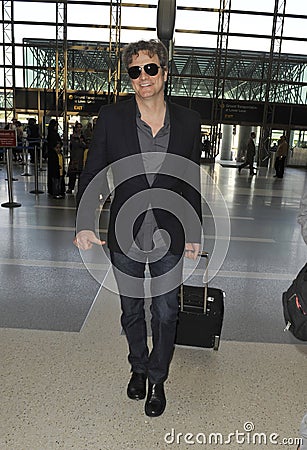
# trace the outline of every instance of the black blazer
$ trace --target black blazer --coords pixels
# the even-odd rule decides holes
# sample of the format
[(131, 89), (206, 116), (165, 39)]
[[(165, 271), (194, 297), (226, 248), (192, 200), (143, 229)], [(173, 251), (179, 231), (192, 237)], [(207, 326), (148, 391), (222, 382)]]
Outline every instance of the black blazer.
[[(77, 198), (78, 213), (76, 224), (77, 232), (83, 229), (95, 230), (94, 212), (97, 207), (99, 194), (106, 192), (106, 178), (96, 174), (111, 164), (115, 187), (114, 197), (111, 203), (107, 242), (110, 249), (114, 251), (125, 252), (130, 248), (132, 241), (132, 235), (135, 237), (142, 223), (145, 212), (141, 213), (136, 218), (129, 206), (125, 211), (124, 221), (120, 220), (116, 224), (116, 219), (122, 208), (129, 204), (129, 200), (139, 193), (144, 193), (145, 203), (151, 203), (158, 226), (167, 231), (171, 239), (170, 250), (176, 254), (181, 253), (184, 247), (185, 242), (196, 243), (201, 241), (201, 216), (200, 175), (199, 167), (201, 152), (200, 117), (198, 113), (168, 101), (170, 117), (170, 137), (166, 156), (160, 171), (155, 177), (153, 184), (149, 185), (144, 171), (136, 124), (136, 102), (133, 98), (103, 107), (100, 112), (97, 120), (87, 158), (86, 164), (80, 177)], [(176, 213), (167, 211), (167, 204), (171, 204), (174, 209), (178, 206), (180, 219), (176, 218)], [(179, 165), (170, 155), (176, 155), (196, 163), (192, 165), (181, 158)], [(126, 234), (119, 244), (116, 236), (118, 232)], [(186, 202), (182, 203), (176, 201), (176, 193), (183, 197)], [(166, 189), (158, 197), (153, 189)], [(196, 212), (194, 221), (188, 205)], [(161, 205), (168, 196), (168, 203)], [(193, 187), (184, 179), (193, 182)], [(91, 189), (86, 189), (91, 180)]]

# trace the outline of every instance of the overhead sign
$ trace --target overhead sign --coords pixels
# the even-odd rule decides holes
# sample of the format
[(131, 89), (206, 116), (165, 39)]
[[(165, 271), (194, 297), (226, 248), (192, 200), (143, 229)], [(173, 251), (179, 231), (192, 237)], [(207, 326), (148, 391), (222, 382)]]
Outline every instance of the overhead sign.
[(222, 110), (222, 121), (225, 123), (233, 123), (231, 124), (249, 122), (256, 124), (257, 123), (261, 123), (263, 119), (263, 104), (259, 103), (245, 102), (223, 101)]
[(11, 130), (1, 129), (0, 132), (0, 147), (6, 147), (4, 148), (12, 147), (16, 147), (17, 145), (17, 135), (16, 130)]
[(108, 98), (106, 94), (98, 94), (88, 93), (77, 92), (68, 95), (68, 99), (67, 106), (69, 111), (76, 111), (80, 112), (80, 111), (88, 113), (98, 113), (101, 106), (107, 104)]

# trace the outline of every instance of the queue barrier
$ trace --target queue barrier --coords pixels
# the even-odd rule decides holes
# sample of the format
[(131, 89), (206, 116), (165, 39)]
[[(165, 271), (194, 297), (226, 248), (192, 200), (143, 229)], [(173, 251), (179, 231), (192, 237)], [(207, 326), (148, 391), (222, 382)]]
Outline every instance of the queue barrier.
[(9, 201), (1, 204), (2, 207), (12, 208), (21, 206), (21, 204), (13, 201), (13, 187), (12, 189), (13, 174), (12, 151), (12, 147), (10, 147), (6, 149), (7, 168), (7, 172), (8, 190)]
[[(45, 170), (42, 166), (42, 140), (40, 140), (29, 142), (29, 145), (16, 146), (14, 149), (18, 149), (22, 150), (23, 156), (23, 163), (26, 167), (25, 172), (20, 175), (23, 176), (32, 176), (32, 174), (28, 172), (29, 160), (29, 150), (34, 148), (34, 185), (35, 183), (34, 189), (29, 192), (37, 195), (45, 192), (39, 189), (38, 184), (38, 174), (39, 170)], [(13, 147), (6, 148), (8, 149), (1, 148), (0, 153), (2, 152), (6, 157), (7, 176), (8, 186), (8, 202), (2, 203), (1, 206), (8, 208), (20, 207), (22, 203), (15, 202), (13, 199), (13, 181), (18, 181), (13, 176)], [(38, 146), (40, 150), (40, 154), (39, 158), (37, 150)], [(40, 168), (39, 165), (39, 160), (40, 158)]]
[(34, 147), (34, 174), (35, 186), (34, 190), (31, 190), (30, 193), (35, 194), (39, 194), (44, 193), (44, 191), (39, 189), (38, 186), (38, 174), (39, 170), (38, 163), (37, 146), (35, 144)]

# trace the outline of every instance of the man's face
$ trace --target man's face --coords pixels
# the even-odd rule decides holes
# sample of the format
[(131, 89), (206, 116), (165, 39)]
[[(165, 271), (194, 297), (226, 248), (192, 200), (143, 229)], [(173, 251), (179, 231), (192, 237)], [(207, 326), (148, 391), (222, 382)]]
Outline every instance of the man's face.
[[(142, 67), (141, 75), (136, 79), (131, 79), (131, 83), (137, 97), (144, 99), (157, 97), (160, 95), (164, 95), (164, 83), (167, 78), (167, 71), (165, 67), (164, 72), (160, 67), (157, 74), (153, 76), (148, 75)], [(146, 51), (140, 51), (138, 55), (133, 55), (131, 65), (130, 63), (129, 67), (136, 66), (143, 66), (147, 64), (154, 63), (160, 66), (159, 59), (157, 55), (150, 57)]]

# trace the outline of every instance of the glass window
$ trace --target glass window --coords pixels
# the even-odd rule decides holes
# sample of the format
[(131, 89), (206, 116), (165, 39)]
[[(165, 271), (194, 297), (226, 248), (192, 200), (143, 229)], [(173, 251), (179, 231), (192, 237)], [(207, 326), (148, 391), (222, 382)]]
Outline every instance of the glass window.
[(291, 0), (286, 3), (286, 13), (289, 14), (307, 15), (307, 13), (306, 2), (301, 0)]
[[(293, 18), (285, 17), (284, 24), (283, 34), (285, 37), (289, 37), (302, 38), (307, 40), (307, 16), (306, 19)], [(307, 42), (304, 44), (307, 45)]]
[[(67, 10), (68, 22), (75, 23), (90, 24), (88, 25), (95, 24), (100, 24), (109, 25), (110, 17), (110, 8), (107, 6), (88, 5), (76, 4), (67, 4)], [(84, 40), (84, 35), (80, 33), (81, 38), (78, 39)]]
[[(231, 13), (230, 17), (229, 28), (230, 33), (234, 33), (255, 34), (260, 36), (267, 35), (271, 36), (272, 32), (273, 17), (251, 14), (241, 14)], [(259, 45), (261, 46), (261, 42)]]
[(175, 45), (178, 46), (205, 47), (203, 48), (216, 48), (217, 44), (217, 37), (214, 35), (208, 35), (195, 32), (193, 34), (185, 33), (180, 33), (175, 31), (174, 37), (175, 39)]
[(122, 7), (121, 14), (121, 26), (130, 26), (135, 27), (139, 26), (144, 27), (149, 27), (156, 28), (156, 17), (157, 9), (150, 8), (132, 7)]
[(178, 29), (200, 30), (207, 31), (217, 31), (218, 27), (219, 14), (217, 12), (201, 11), (192, 11), (178, 10), (176, 14), (176, 19), (175, 28)]
[(56, 7), (54, 3), (38, 2), (34, 5), (27, 1), (22, 1), (18, 2), (13, 2), (17, 4), (14, 8), (14, 20), (28, 20), (40, 22), (44, 20), (44, 21), (48, 21), (52, 22), (55, 21), (56, 15)]
[(220, 6), (220, 1), (218, 0), (177, 0), (176, 5), (179, 6), (197, 7), (206, 8), (211, 8), (218, 9)]
[(259, 37), (255, 38), (243, 37), (230, 36), (228, 39), (228, 48), (232, 50), (248, 50), (255, 51), (270, 52), (271, 40), (272, 39), (267, 39)]
[(233, 10), (237, 10), (263, 12), (273, 12), (274, 10), (275, 0), (258, 0), (255, 2), (248, 1), (244, 0), (232, 0), (231, 3), (231, 9)]

